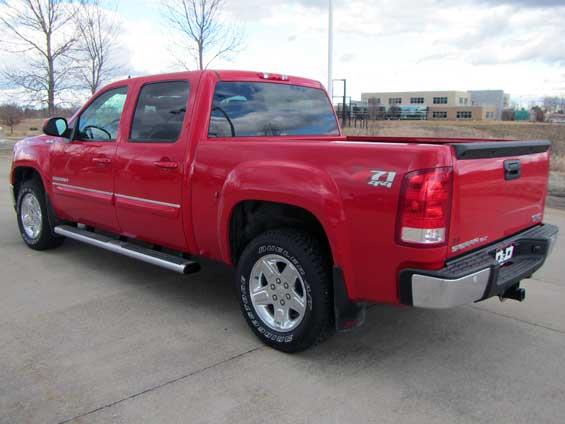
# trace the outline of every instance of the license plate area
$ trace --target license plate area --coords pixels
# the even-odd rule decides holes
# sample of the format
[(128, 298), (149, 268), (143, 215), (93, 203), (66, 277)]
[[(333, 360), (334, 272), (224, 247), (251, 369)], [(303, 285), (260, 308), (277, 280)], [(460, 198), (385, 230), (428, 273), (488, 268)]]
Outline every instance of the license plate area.
[(514, 255), (515, 247), (514, 245), (510, 245), (505, 247), (497, 249), (495, 253), (495, 259), (498, 264), (501, 265), (508, 264), (506, 263), (510, 262)]

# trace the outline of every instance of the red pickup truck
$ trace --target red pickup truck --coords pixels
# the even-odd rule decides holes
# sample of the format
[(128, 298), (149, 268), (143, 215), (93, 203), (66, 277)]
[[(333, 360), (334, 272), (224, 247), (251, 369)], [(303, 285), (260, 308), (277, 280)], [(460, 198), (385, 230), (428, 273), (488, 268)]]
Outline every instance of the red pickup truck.
[(549, 168), (549, 142), (422, 138), (353, 137), (343, 136), (328, 96), (319, 82), (285, 75), (235, 71), (200, 71), (127, 79), (102, 88), (72, 119), (52, 118), (44, 122), (44, 134), (17, 142), (10, 176), (21, 237), (30, 248), (42, 250), (59, 246), (67, 237), (182, 273), (197, 272), (199, 257), (234, 265), (242, 312), (254, 333), (265, 343), (288, 353), (305, 349), (336, 331), (347, 330), (362, 324), (367, 303), (385, 303), (427, 308), (445, 308), (476, 302), (494, 296), (523, 300), (525, 293), (519, 282), (541, 267), (554, 244), (558, 228), (542, 223)]

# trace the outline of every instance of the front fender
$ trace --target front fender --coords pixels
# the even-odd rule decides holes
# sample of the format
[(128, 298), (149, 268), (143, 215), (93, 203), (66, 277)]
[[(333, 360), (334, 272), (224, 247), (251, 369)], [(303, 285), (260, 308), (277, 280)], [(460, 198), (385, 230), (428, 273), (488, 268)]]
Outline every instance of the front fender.
[(266, 201), (287, 204), (305, 209), (317, 218), (324, 230), (329, 241), (335, 266), (339, 266), (347, 273), (349, 267), (346, 252), (350, 251), (348, 233), (345, 226), (346, 218), (339, 189), (329, 174), (320, 169), (304, 164), (294, 162), (290, 163), (269, 160), (245, 162), (240, 164), (229, 173), (221, 190), (218, 211), (218, 232), (222, 258), (226, 263), (232, 263), (229, 236), (229, 227), (234, 209), (241, 202), (249, 200)]
[(45, 142), (46, 136), (39, 136), (22, 140), (16, 143), (14, 147), (11, 168), (9, 177), (11, 185), (15, 187), (16, 181), (16, 172), (18, 168), (26, 168), (33, 169), (39, 176), (42, 182), (44, 188), (48, 196), (51, 196), (49, 180), (49, 147)]

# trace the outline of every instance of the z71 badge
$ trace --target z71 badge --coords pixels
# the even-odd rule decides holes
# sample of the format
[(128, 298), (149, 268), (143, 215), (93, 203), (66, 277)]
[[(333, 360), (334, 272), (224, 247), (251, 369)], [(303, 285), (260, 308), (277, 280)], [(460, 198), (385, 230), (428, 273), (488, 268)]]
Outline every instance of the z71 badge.
[(377, 187), (385, 187), (389, 189), (391, 188), (395, 178), (397, 172), (390, 171), (370, 170), (374, 174), (370, 178), (368, 184)]

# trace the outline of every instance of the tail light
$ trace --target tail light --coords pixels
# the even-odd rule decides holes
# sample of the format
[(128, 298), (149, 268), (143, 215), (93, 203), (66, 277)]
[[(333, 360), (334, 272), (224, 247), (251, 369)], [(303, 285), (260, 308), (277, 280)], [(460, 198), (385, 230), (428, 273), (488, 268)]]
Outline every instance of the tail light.
[(286, 75), (279, 74), (265, 73), (259, 73), (258, 76), (262, 79), (280, 81), (289, 81), (289, 77)]
[(450, 218), (452, 189), (452, 168), (448, 167), (415, 171), (407, 174), (404, 178), (401, 190), (397, 224), (397, 242), (402, 244), (434, 246), (440, 246), (446, 243)]

